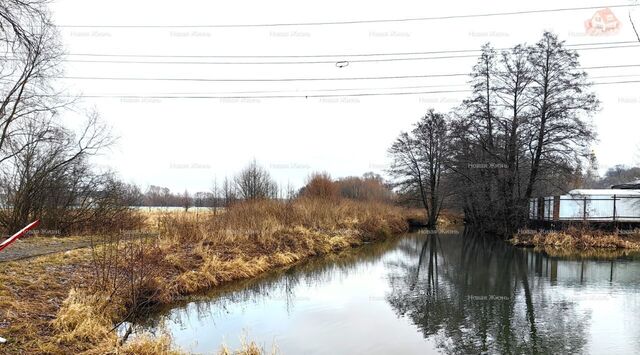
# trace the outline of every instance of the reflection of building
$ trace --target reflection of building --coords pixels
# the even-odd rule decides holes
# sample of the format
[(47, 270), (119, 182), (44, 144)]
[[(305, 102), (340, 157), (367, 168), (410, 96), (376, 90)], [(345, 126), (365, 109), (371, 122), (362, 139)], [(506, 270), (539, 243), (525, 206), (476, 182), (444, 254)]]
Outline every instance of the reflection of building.
[(536, 221), (578, 221), (601, 222), (640, 222), (640, 182), (625, 184), (615, 185), (608, 189), (579, 189), (570, 191), (567, 195), (535, 198), (530, 200), (529, 219)]
[(589, 34), (593, 34), (595, 35), (600, 34), (617, 32), (621, 25), (620, 21), (617, 18), (609, 8), (605, 8), (597, 11), (589, 20), (585, 21), (585, 28)]

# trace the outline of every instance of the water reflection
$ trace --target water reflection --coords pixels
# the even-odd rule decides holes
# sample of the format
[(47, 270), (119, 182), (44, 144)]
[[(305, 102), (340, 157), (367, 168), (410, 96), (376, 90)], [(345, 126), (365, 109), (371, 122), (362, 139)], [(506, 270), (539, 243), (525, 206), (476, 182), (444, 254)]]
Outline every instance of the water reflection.
[[(410, 256), (408, 260), (419, 260), (415, 265), (405, 262), (394, 265), (391, 280), (391, 291), (387, 299), (399, 315), (410, 317), (426, 337), (435, 336), (438, 340), (438, 346), (447, 353), (552, 353), (563, 350), (574, 353), (583, 351), (587, 342), (585, 328), (589, 321), (589, 316), (576, 310), (576, 303), (571, 301), (555, 300), (547, 292), (547, 286), (529, 277), (529, 259), (527, 253), (510, 247), (494, 239), (478, 237), (458, 239), (432, 236), (413, 248), (402, 248)], [(534, 261), (534, 268), (540, 263)], [(533, 260), (540, 261), (536, 255)]]
[(619, 353), (637, 353), (640, 349), (639, 289), (640, 283), (640, 260), (636, 254), (627, 253), (609, 258), (551, 257), (547, 253), (513, 248), (493, 238), (472, 235), (469, 230), (459, 235), (413, 235), (379, 244), (373, 244), (335, 256), (311, 261), (293, 268), (272, 273), (259, 279), (233, 284), (209, 294), (190, 297), (150, 318), (141, 328), (153, 330), (165, 326), (179, 345), (192, 352), (213, 353), (223, 339), (232, 347), (245, 329), (251, 338), (268, 348), (275, 342), (284, 354), (313, 353), (321, 354), (354, 353), (444, 353), (459, 354), (482, 353), (597, 353), (608, 351)]

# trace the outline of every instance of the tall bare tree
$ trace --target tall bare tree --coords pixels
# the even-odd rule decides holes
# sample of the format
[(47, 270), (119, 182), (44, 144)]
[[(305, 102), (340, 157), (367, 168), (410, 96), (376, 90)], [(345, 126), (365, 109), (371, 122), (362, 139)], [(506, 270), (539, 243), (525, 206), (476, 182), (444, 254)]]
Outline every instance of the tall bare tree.
[(526, 199), (532, 197), (536, 184), (540, 178), (541, 171), (547, 170), (565, 169), (580, 159), (586, 159), (590, 153), (589, 147), (595, 138), (594, 130), (585, 119), (598, 110), (599, 102), (594, 93), (590, 92), (587, 73), (579, 69), (578, 52), (566, 48), (564, 42), (559, 40), (555, 34), (545, 32), (542, 39), (530, 49), (530, 59), (532, 70), (532, 77), (535, 83), (532, 87), (532, 102), (531, 139), (529, 149), (532, 161), (525, 195)]
[(389, 171), (396, 180), (396, 185), (403, 194), (415, 196), (426, 212), (427, 218), (427, 225), (431, 227), (435, 226), (444, 200), (448, 196), (448, 192), (441, 189), (442, 185), (443, 174), (446, 170), (450, 153), (448, 141), (449, 130), (444, 115), (431, 109), (415, 126), (410, 133), (405, 132), (401, 133), (389, 150), (393, 161)]
[(523, 132), (529, 119), (529, 110), (531, 102), (530, 87), (532, 81), (530, 64), (528, 60), (529, 49), (521, 45), (517, 45), (512, 50), (501, 52), (500, 69), (496, 74), (496, 91), (502, 112), (498, 121), (504, 148), (501, 153), (504, 164), (500, 169), (491, 169), (498, 171), (500, 189), (504, 202), (502, 206), (503, 210), (501, 214), (505, 221), (515, 221), (521, 218), (521, 197), (520, 167), (523, 162)]

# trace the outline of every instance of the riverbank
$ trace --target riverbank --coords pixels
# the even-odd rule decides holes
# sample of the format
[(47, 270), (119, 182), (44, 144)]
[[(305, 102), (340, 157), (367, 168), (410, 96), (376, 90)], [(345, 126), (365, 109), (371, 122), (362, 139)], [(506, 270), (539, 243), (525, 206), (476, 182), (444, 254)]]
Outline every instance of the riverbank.
[(617, 249), (640, 250), (640, 230), (609, 232), (600, 230), (577, 228), (569, 228), (562, 231), (554, 231), (522, 230), (515, 234), (510, 241), (513, 245), (523, 247), (552, 248), (570, 250), (578, 250), (582, 251), (594, 249)]
[(289, 203), (269, 201), (239, 203), (218, 216), (195, 217), (191, 214), (167, 214), (158, 218), (156, 232), (134, 240), (113, 237), (102, 245), (2, 264), (3, 270), (0, 276), (0, 335), (9, 341), (0, 346), (0, 353), (109, 353), (117, 350), (121, 353), (154, 353), (171, 351), (170, 342), (161, 338), (156, 341), (138, 339), (121, 346), (113, 328), (122, 320), (135, 321), (136, 316), (145, 312), (146, 307), (174, 302), (184, 296), (210, 289), (231, 281), (254, 277), (272, 269), (290, 265), (314, 256), (324, 255), (404, 233), (408, 228), (407, 220), (417, 212), (382, 204), (337, 200), (300, 199)]

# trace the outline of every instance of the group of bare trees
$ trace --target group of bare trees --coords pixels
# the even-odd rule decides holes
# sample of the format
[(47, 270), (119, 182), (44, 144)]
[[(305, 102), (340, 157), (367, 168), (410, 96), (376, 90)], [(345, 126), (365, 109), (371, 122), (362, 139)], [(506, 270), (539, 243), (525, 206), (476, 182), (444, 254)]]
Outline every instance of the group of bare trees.
[(524, 223), (528, 199), (540, 191), (564, 191), (575, 175), (590, 158), (589, 146), (596, 137), (588, 119), (598, 108), (599, 102), (591, 91), (586, 72), (580, 69), (577, 52), (569, 49), (553, 33), (545, 32), (541, 40), (533, 45), (519, 45), (510, 50), (498, 51), (485, 44), (471, 75), (472, 95), (446, 117), (432, 111), (418, 123), (412, 132), (402, 134), (390, 149), (394, 164), (391, 170), (402, 190), (414, 190), (413, 196), (422, 202), (432, 223), (447, 196), (456, 193), (456, 198), (451, 203), (464, 210), (467, 221), (501, 233), (508, 233)]
[[(59, 63), (62, 53), (57, 34), (43, 0), (3, 0), (0, 5), (0, 61), (0, 226), (6, 232), (12, 232), (22, 227), (31, 220), (40, 218), (44, 227), (64, 233), (75, 228), (84, 228), (93, 220), (115, 213), (128, 203), (120, 193), (129, 188), (107, 172), (97, 173), (90, 163), (90, 157), (113, 143), (108, 130), (99, 120), (96, 114), (89, 114), (83, 126), (76, 130), (69, 129), (62, 124), (63, 113), (71, 113), (76, 103), (63, 92), (56, 90), (53, 79), (61, 74)], [(106, 210), (117, 203), (115, 210)]]
[(328, 199), (344, 198), (359, 201), (389, 203), (395, 203), (395, 195), (390, 184), (386, 182), (380, 175), (371, 172), (365, 173), (362, 177), (350, 176), (333, 180), (327, 172), (317, 172), (311, 174), (307, 179), (306, 184), (300, 189), (299, 194), (301, 196)]
[(294, 192), (290, 191), (284, 192), (271, 176), (267, 169), (258, 164), (255, 159), (232, 178), (225, 177), (221, 185), (214, 181), (211, 191), (202, 191), (191, 194), (187, 189), (182, 193), (174, 193), (169, 188), (151, 185), (139, 200), (139, 205), (143, 206), (164, 207), (182, 207), (186, 210), (194, 206), (215, 208), (220, 207), (226, 207), (239, 200), (252, 200), (284, 198), (288, 196), (293, 198)]
[(335, 183), (338, 187), (339, 195), (345, 198), (361, 201), (371, 201), (389, 203), (394, 203), (396, 200), (396, 196), (392, 189), (393, 189), (392, 185), (380, 175), (372, 172), (366, 172), (362, 177), (352, 176), (337, 179)]

